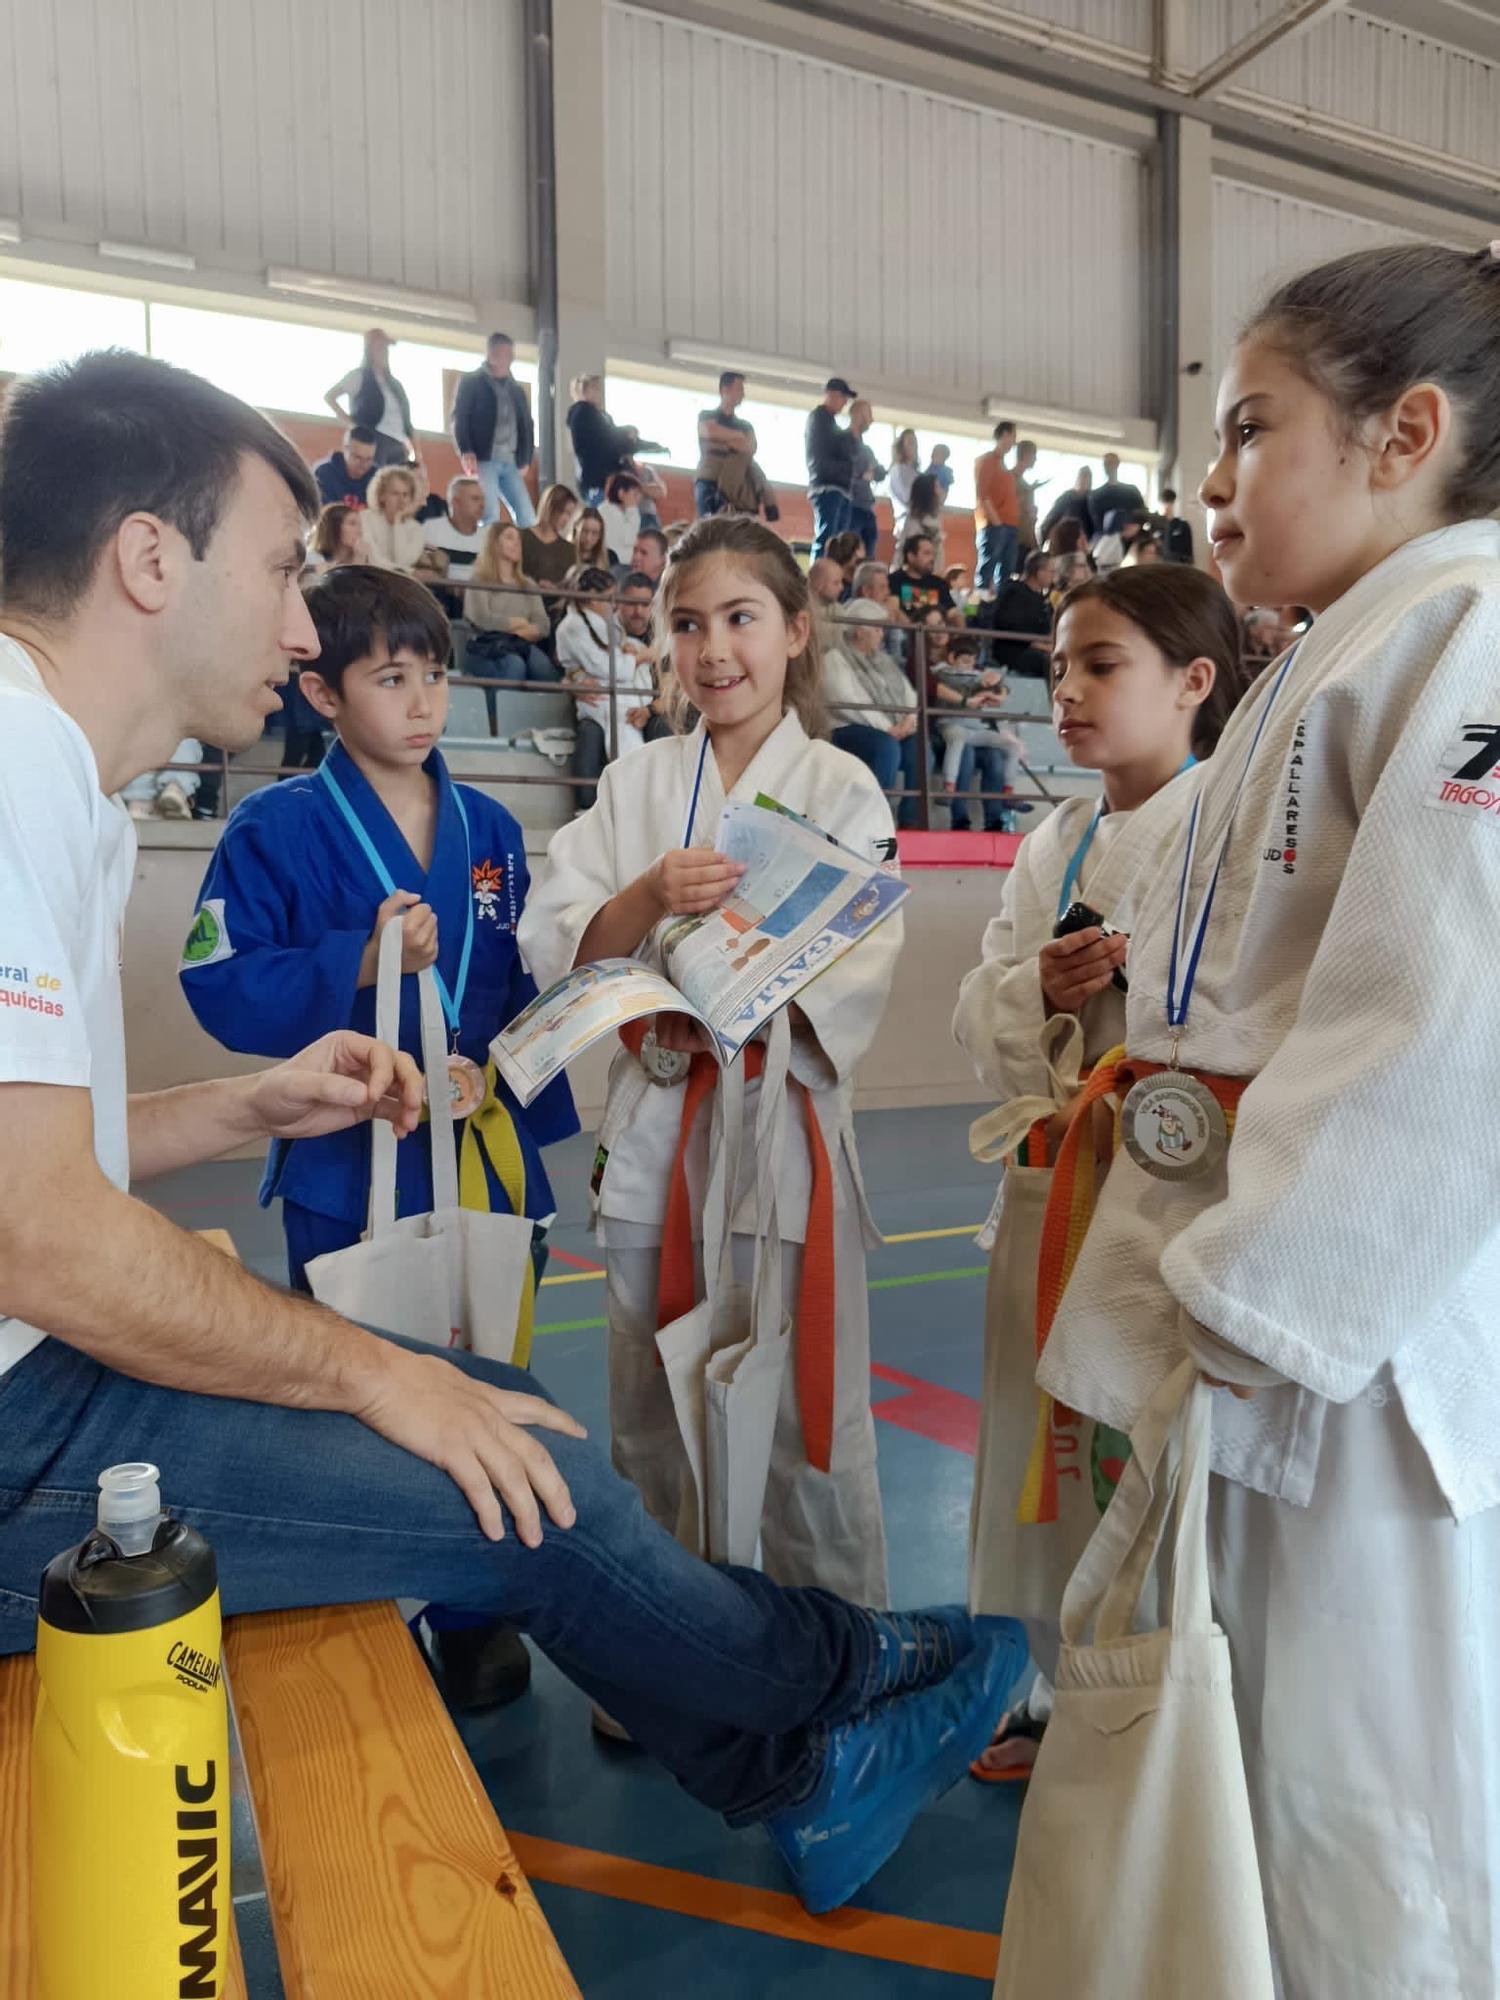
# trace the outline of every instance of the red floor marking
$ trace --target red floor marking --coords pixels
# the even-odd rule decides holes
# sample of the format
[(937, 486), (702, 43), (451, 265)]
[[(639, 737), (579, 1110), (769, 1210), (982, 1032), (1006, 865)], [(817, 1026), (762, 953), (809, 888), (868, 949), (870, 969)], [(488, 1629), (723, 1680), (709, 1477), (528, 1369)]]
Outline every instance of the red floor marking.
[(569, 1266), (591, 1271), (601, 1271), (604, 1267), (597, 1262), (563, 1250), (554, 1245), (549, 1245), (549, 1257)]
[(870, 1371), (874, 1378), (901, 1386), (907, 1393), (872, 1403), (874, 1417), (971, 1456), (976, 1454), (981, 1406), (976, 1399), (873, 1362)]

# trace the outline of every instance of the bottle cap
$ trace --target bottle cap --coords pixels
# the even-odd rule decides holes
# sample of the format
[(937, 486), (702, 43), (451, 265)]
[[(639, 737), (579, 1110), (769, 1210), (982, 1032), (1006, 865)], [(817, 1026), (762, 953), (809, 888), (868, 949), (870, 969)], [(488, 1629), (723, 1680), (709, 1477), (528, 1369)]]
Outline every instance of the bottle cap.
[(100, 1496), (97, 1519), (99, 1528), (112, 1538), (125, 1556), (143, 1553), (151, 1548), (162, 1514), (158, 1467), (144, 1462), (130, 1462), (110, 1467), (99, 1475)]

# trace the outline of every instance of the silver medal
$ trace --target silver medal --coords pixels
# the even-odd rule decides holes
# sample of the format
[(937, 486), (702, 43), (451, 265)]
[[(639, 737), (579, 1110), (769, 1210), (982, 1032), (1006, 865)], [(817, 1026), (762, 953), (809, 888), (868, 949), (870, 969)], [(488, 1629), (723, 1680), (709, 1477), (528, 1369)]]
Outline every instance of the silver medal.
[(671, 1087), (685, 1080), (691, 1068), (691, 1056), (686, 1052), (662, 1048), (658, 1043), (654, 1029), (647, 1029), (642, 1040), (639, 1059), (650, 1081), (660, 1087)]
[(1136, 1083), (1124, 1100), (1120, 1114), (1122, 1143), (1130, 1158), (1150, 1176), (1170, 1183), (1196, 1179), (1214, 1171), (1227, 1152), (1228, 1134), (1224, 1113), (1213, 1093), (1195, 1077), (1171, 1068)]

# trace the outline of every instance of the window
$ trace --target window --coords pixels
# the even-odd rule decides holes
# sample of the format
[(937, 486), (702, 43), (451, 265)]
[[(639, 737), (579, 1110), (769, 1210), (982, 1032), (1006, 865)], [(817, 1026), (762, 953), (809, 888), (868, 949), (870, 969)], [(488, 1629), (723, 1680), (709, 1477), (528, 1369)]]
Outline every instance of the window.
[(0, 372), (30, 373), (74, 357), (91, 349), (111, 346), (147, 352), (146, 306), (141, 300), (12, 280), (0, 280)]

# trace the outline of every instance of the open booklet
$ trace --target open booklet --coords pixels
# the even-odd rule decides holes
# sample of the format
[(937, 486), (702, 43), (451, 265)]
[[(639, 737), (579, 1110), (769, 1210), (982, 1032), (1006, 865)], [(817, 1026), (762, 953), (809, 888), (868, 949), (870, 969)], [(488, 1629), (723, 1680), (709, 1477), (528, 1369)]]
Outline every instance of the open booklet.
[(661, 1012), (685, 1013), (705, 1027), (722, 1061), (733, 1061), (766, 1022), (885, 919), (910, 892), (878, 863), (857, 854), (811, 823), (762, 795), (753, 804), (731, 802), (721, 815), (715, 848), (747, 869), (729, 899), (705, 916), (665, 918), (655, 932), (663, 973), (632, 959), (609, 959), (576, 967), (529, 1005), (490, 1044), (498, 1070), (524, 1106), (588, 1047), (635, 1020)]

